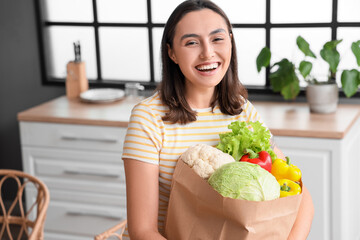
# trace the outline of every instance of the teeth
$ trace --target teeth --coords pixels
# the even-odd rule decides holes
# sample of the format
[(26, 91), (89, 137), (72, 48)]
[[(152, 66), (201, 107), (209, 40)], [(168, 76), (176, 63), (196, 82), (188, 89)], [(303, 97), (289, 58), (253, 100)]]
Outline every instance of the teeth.
[(202, 71), (206, 70), (215, 69), (220, 65), (217, 63), (214, 63), (206, 65), (201, 65), (196, 67), (197, 69)]

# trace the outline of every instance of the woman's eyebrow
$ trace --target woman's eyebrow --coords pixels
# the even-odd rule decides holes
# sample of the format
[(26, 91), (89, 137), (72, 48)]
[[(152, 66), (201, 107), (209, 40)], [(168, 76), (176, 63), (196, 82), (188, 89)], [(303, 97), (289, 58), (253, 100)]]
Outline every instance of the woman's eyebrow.
[[(201, 37), (197, 34), (192, 33), (190, 34), (185, 34), (181, 37), (181, 41), (182, 40), (186, 38), (190, 38), (192, 37), (197, 38)], [(216, 29), (209, 33), (211, 34), (208, 35), (212, 35), (222, 32), (226, 33), (224, 32), (226, 32), (225, 29), (221, 28), (217, 29)]]

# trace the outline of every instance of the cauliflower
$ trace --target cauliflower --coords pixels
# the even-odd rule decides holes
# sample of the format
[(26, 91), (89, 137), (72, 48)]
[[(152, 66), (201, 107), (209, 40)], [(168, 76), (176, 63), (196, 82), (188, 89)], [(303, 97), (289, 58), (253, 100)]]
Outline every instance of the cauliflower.
[(188, 150), (183, 153), (180, 157), (181, 161), (182, 160), (194, 170), (198, 175), (204, 179), (208, 179), (213, 172), (224, 164), (232, 162), (235, 162), (234, 158), (230, 155), (221, 151), (221, 150), (205, 144), (198, 144), (188, 148)]

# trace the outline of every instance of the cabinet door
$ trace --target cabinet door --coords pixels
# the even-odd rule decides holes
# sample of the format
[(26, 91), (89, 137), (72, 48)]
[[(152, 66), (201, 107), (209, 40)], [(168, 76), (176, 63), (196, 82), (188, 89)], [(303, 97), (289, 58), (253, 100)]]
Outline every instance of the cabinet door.
[(307, 188), (311, 194), (315, 209), (315, 213), (310, 234), (308, 238), (310, 240), (326, 240), (331, 239), (331, 207), (332, 187), (331, 180), (333, 176), (331, 175), (332, 163), (332, 157), (336, 148), (339, 148), (338, 140), (304, 138), (282, 137), (276, 137), (276, 143), (286, 156), (290, 157), (292, 163), (300, 168), (302, 172), (302, 179), (303, 183)]
[(92, 151), (96, 150), (103, 151), (107, 151), (122, 152), (124, 139), (126, 132), (126, 128), (115, 127), (93, 126), (84, 125), (62, 124), (31, 122), (20, 122), (21, 142), (22, 146), (30, 146), (49, 147), (75, 149), (84, 149)]

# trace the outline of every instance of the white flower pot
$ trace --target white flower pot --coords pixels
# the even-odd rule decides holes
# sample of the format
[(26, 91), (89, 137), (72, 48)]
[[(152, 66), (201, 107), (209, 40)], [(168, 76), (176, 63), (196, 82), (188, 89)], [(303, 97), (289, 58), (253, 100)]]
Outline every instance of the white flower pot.
[(333, 84), (309, 84), (306, 89), (306, 95), (308, 103), (309, 103), (310, 111), (316, 113), (331, 113), (335, 112), (337, 108), (339, 95), (338, 88), (337, 84), (335, 83)]

